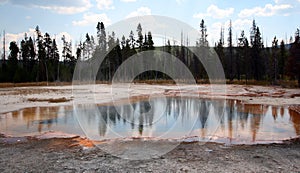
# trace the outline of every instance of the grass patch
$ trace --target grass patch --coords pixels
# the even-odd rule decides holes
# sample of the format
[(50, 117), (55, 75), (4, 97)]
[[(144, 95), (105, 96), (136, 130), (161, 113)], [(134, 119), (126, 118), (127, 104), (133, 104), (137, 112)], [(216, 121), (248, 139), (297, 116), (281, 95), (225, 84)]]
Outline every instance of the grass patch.
[[(0, 88), (25, 87), (38, 86), (61, 86), (72, 85), (72, 82), (29, 82), (27, 83), (0, 83)], [(247, 85), (272, 86), (270, 85), (273, 85), (268, 81), (264, 80), (260, 81), (254, 80), (237, 80), (229, 81), (231, 80), (226, 80), (226, 84)], [(174, 80), (161, 79), (141, 80), (136, 79), (135, 78), (134, 83), (138, 83), (155, 84), (159, 85), (160, 84), (167, 84), (172, 85), (176, 84)], [(279, 80), (276, 85), (286, 88), (295, 88), (299, 87), (297, 81), (295, 80)], [(207, 79), (198, 79), (200, 80), (196, 80), (197, 84), (210, 84), (210, 81)], [(111, 84), (111, 82), (109, 81), (97, 81), (94, 83), (99, 84)], [(184, 80), (180, 82), (184, 83)]]
[[(272, 83), (270, 81), (262, 80), (259, 81), (255, 80), (232, 80), (234, 81), (227, 80), (226, 83), (227, 84), (245, 85), (250, 85), (267, 86), (274, 86), (274, 84), (270, 84)], [(279, 86), (283, 87), (284, 88), (296, 88), (300, 87), (300, 86), (298, 86), (297, 80), (278, 80), (276, 85)]]
[(70, 85), (73, 83), (69, 82), (47, 82), (49, 83), (45, 82), (28, 82), (24, 83), (0, 83), (0, 88), (4, 88), (19, 87), (23, 87), (40, 86), (59, 86)]
[(156, 79), (146, 80), (140, 80), (136, 79), (135, 81), (134, 79), (134, 83), (141, 83), (152, 84), (150, 85), (155, 84), (169, 84), (171, 85), (176, 84), (175, 81), (171, 80), (160, 79), (154, 80)]

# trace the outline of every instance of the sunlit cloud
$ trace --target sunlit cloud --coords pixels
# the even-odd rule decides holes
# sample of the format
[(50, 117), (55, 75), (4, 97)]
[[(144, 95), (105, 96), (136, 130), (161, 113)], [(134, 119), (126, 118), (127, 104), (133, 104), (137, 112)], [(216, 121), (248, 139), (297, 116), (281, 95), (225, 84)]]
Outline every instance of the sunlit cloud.
[(151, 9), (147, 7), (141, 7), (136, 10), (127, 15), (126, 18), (134, 17), (139, 16), (147, 15), (151, 15)]
[(176, 0), (176, 2), (179, 6), (180, 5), (186, 1), (187, 0)]
[[(215, 43), (219, 41), (220, 38), (221, 26), (224, 30), (224, 34), (225, 46), (227, 43), (228, 33), (228, 29), (230, 25), (230, 20), (228, 20), (224, 22), (216, 22), (212, 24), (210, 28), (208, 28), (209, 41), (213, 40)], [(246, 35), (248, 34), (248, 30), (249, 31), (253, 21), (249, 19), (237, 19), (231, 21), (232, 25), (232, 30), (235, 35), (233, 36), (235, 37), (239, 37), (242, 30), (244, 30)]]
[[(36, 36), (36, 31), (34, 28), (30, 28), (29, 30), (25, 32), (15, 33), (6, 33), (5, 36), (5, 46), (6, 56), (8, 56), (10, 52), (9, 50), (10, 42), (15, 41), (20, 49), (20, 44), (22, 40), (24, 40), (26, 34), (28, 38), (31, 37), (35, 42)], [(62, 50), (62, 42), (61, 38), (63, 37), (63, 34), (68, 42), (69, 42), (73, 40), (73, 37), (67, 32), (59, 32), (61, 33), (50, 35), (51, 39), (55, 39), (59, 51), (61, 52)], [(0, 45), (1, 49), (3, 47), (3, 43), (1, 40)], [(3, 38), (3, 33), (1, 33), (1, 38)], [(43, 32), (40, 34), (44, 35), (45, 33)], [(1, 50), (1, 53), (3, 53), (3, 50)], [(74, 50), (74, 47), (73, 48)]]
[(109, 18), (108, 17), (105, 13), (100, 14), (92, 13), (87, 13), (83, 15), (83, 19), (82, 20), (74, 21), (71, 23), (75, 26), (82, 26), (95, 25), (96, 27), (97, 22), (102, 22), (106, 25), (110, 25), (111, 23), (111, 19)]
[[(17, 42), (18, 46), (19, 46), (20, 41), (25, 38), (25, 33), (26, 33), (28, 37), (32, 37), (33, 40), (35, 35), (36, 34), (35, 29), (31, 28), (26, 32), (14, 33), (6, 33), (5, 36), (5, 52), (6, 50), (8, 56), (9, 52), (9, 48), (10, 42), (14, 41)], [(3, 47), (3, 43), (1, 39), (0, 45), (1, 49)], [(3, 38), (3, 33), (1, 33), (1, 38)]]
[(96, 0), (97, 4), (97, 8), (100, 10), (108, 10), (116, 8), (113, 6), (113, 0)]
[(203, 19), (207, 17), (210, 17), (218, 19), (226, 18), (230, 16), (230, 15), (234, 13), (234, 8), (221, 9), (217, 7), (218, 6), (211, 4), (213, 5), (210, 5), (207, 9), (206, 13), (198, 13), (193, 15), (194, 19), (195, 18)]
[(138, 0), (119, 0), (122, 2), (136, 2)]
[(261, 16), (266, 17), (273, 16), (279, 13), (283, 13), (288, 11), (285, 11), (293, 8), (293, 6), (289, 4), (283, 4), (277, 5), (267, 4), (263, 7), (256, 7), (249, 9), (245, 9), (241, 11), (238, 15), (239, 17), (244, 18), (254, 16)]
[[(55, 13), (62, 14), (73, 14), (80, 13), (84, 12), (88, 10), (92, 7), (90, 0), (25, 0), (6, 0), (9, 2), (14, 5), (24, 6), (30, 8), (39, 8), (51, 11)], [(2, 0), (0, 0), (0, 4)]]

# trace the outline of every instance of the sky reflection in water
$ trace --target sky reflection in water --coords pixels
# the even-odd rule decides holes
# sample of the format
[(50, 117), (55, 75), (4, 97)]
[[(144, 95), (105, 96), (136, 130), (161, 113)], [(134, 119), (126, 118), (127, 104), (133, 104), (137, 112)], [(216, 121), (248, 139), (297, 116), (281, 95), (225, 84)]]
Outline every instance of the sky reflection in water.
[[(84, 135), (75, 117), (79, 119), (80, 123), (88, 137), (94, 140), (99, 140), (130, 137), (153, 137), (161, 139), (181, 139), (193, 136), (193, 140), (222, 142), (229, 143), (261, 143), (279, 141), (300, 135), (300, 115), (286, 107), (282, 107), (258, 105), (251, 105), (243, 104), (233, 100), (213, 100), (182, 98), (167, 98), (164, 100), (161, 98), (155, 98), (149, 101), (141, 101), (129, 104), (129, 103), (117, 106), (99, 106), (96, 110), (91, 106), (87, 105), (79, 107), (75, 111), (70, 107), (66, 107), (62, 106), (58, 107), (37, 108), (29, 108), (0, 115), (0, 132), (5, 134), (14, 136), (37, 135), (49, 131), (61, 131), (67, 133)], [(73, 115), (77, 112), (77, 116)]]

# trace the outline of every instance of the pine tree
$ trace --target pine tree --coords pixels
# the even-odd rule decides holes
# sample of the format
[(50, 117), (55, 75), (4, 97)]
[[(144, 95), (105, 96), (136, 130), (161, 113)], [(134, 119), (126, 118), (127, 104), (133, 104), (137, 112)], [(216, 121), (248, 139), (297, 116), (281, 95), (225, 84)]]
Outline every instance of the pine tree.
[(130, 31), (129, 38), (129, 44), (131, 48), (131, 49), (135, 49), (135, 45), (136, 45), (133, 31)]
[(43, 81), (47, 80), (48, 82), (48, 71), (46, 63), (46, 56), (47, 56), (44, 43), (43, 41), (43, 37), (41, 32), (39, 28), (39, 26), (36, 27), (37, 40), (38, 56), (39, 68), (37, 77), (38, 81)]
[(23, 66), (26, 70), (26, 71), (30, 70), (29, 67), (30, 52), (29, 41), (26, 33), (25, 32), (24, 38), (21, 42), (21, 49), (20, 47), (21, 54), (23, 65)]
[[(92, 53), (92, 60), (99, 60), (99, 58), (107, 58), (103, 56), (107, 56), (106, 54), (108, 50), (107, 49), (107, 44), (108, 44), (106, 32), (105, 27), (103, 22), (98, 22), (97, 27), (96, 25), (97, 33), (97, 46), (94, 42), (93, 44), (93, 37), (87, 37), (86, 35), (86, 39), (83, 43), (83, 47), (82, 52), (84, 59), (88, 59), (86, 58), (90, 55), (87, 55)], [(97, 74), (97, 78), (98, 80), (102, 80), (105, 78), (102, 72), (102, 68), (104, 67), (100, 67), (100, 70), (99, 68)], [(110, 48), (112, 46), (108, 46), (110, 50)], [(108, 40), (110, 39), (109, 37)]]
[(48, 61), (51, 57), (51, 50), (52, 44), (52, 40), (49, 34), (47, 33), (45, 33), (44, 38), (44, 43), (43, 41), (45, 50), (46, 53), (46, 55), (45, 59), (47, 63)]
[(233, 48), (232, 33), (232, 23), (230, 19), (229, 30), (228, 28), (229, 34), (228, 41), (229, 57), (229, 77), (230, 81), (233, 81), (234, 75), (234, 68), (233, 63), (235, 62), (233, 58), (234, 54), (233, 56)]
[(30, 76), (30, 81), (36, 81), (36, 76), (37, 72), (35, 71), (37, 71), (36, 66), (36, 55), (35, 44), (32, 39), (32, 37), (29, 37), (29, 39), (27, 43), (28, 44), (29, 52), (29, 61), (28, 70), (29, 68), (28, 72)]
[(249, 78), (249, 74), (251, 74), (251, 66), (249, 54), (249, 43), (247, 38), (245, 35), (244, 31), (242, 31), (240, 36), (238, 39), (238, 48), (237, 65), (236, 63), (237, 68), (237, 72), (238, 76), (241, 74), (245, 74), (246, 83), (247, 85), (247, 81)]
[(52, 40), (51, 51), (51, 55), (50, 59), (51, 67), (51, 76), (53, 81), (57, 80), (58, 81), (60, 80), (59, 75), (59, 52), (57, 46), (56, 40), (54, 39)]
[(97, 29), (97, 35), (98, 43), (100, 51), (100, 52), (104, 53), (102, 52), (106, 52), (107, 48), (106, 34), (105, 27), (103, 22), (98, 22), (96, 29)]
[(124, 62), (127, 58), (131, 56), (130, 40), (125, 38), (125, 36), (123, 36), (122, 39), (121, 43), (122, 47), (121, 53), (122, 57), (122, 62)]
[[(117, 68), (122, 62), (122, 53), (120, 43), (120, 41), (117, 37), (116, 42), (115, 51), (117, 55), (117, 57), (116, 55), (117, 61), (116, 60), (117, 63)], [(116, 67), (115, 69), (117, 69)]]
[(107, 80), (111, 80), (112, 79), (112, 75), (114, 71), (115, 67), (117, 58), (117, 53), (116, 55), (115, 48), (116, 45), (115, 40), (115, 35), (113, 31), (112, 34), (108, 36), (108, 47), (110, 51), (105, 60), (105, 62), (108, 68), (108, 76), (106, 78)]
[(18, 64), (18, 60), (19, 48), (16, 43), (17, 42), (13, 41), (9, 43), (11, 44), (10, 45), (9, 47), (10, 53), (8, 57), (8, 71), (10, 76), (9, 81), (12, 82), (18, 82), (19, 76), (17, 80), (15, 80), (15, 76), (18, 76), (22, 74), (17, 74)]
[(271, 76), (272, 82), (273, 84), (277, 84), (278, 74), (278, 59), (279, 51), (278, 44), (278, 40), (275, 36), (272, 42), (272, 47), (271, 60), (271, 64), (270, 62), (271, 66), (270, 68), (271, 72)]
[(131, 31), (129, 35), (129, 43), (132, 49), (135, 49), (135, 40), (133, 31)]
[(223, 66), (223, 68), (226, 75), (227, 73), (227, 65), (225, 57), (224, 48), (224, 31), (223, 27), (221, 27), (220, 36), (220, 38), (218, 42), (215, 46), (215, 50), (218, 55)]
[(76, 51), (76, 58), (77, 60), (81, 60), (82, 59), (82, 55), (83, 45), (81, 41), (80, 42), (77, 46)]
[(44, 39), (43, 43), (44, 45), (46, 56), (45, 55), (45, 60), (44, 64), (45, 62), (46, 71), (47, 81), (54, 81), (55, 79), (55, 75), (56, 73), (54, 69), (55, 68), (52, 61), (51, 63), (50, 60), (52, 57), (53, 56), (51, 50), (52, 52), (52, 40), (49, 34), (45, 32)]
[(251, 46), (251, 55), (253, 74), (254, 79), (259, 80), (261, 80), (263, 77), (265, 71), (262, 54), (262, 50), (263, 46), (262, 39), (259, 27), (256, 26), (255, 20), (253, 20), (253, 22), (250, 34)]
[(144, 40), (143, 47), (142, 46), (143, 50), (148, 50), (149, 47), (148, 42), (148, 38), (145, 32), (144, 36)]
[(153, 40), (151, 31), (149, 31), (148, 34), (148, 39), (147, 37), (148, 41), (147, 39), (148, 46), (149, 51), (150, 50), (154, 50), (154, 41)]
[(83, 43), (83, 58), (84, 60), (88, 60), (88, 59), (92, 58), (93, 53), (94, 51), (95, 45), (94, 40), (92, 36), (90, 37), (88, 33), (86, 35), (86, 39)]
[(297, 28), (295, 35), (295, 39), (291, 46), (289, 50), (289, 56), (288, 61), (286, 67), (287, 74), (292, 80), (297, 79), (298, 81), (298, 87), (300, 87), (300, 51), (300, 30), (298, 29)]
[(139, 23), (137, 27), (137, 31), (136, 29), (138, 36), (137, 41), (136, 41), (138, 45), (140, 51), (142, 51), (143, 43), (143, 37), (141, 24)]
[(124, 49), (126, 45), (126, 39), (124, 35), (123, 34), (121, 44), (121, 48)]
[(72, 58), (72, 45), (70, 41), (69, 43), (66, 39), (65, 35), (63, 35), (61, 39), (63, 42), (63, 48), (62, 53), (63, 61), (66, 62), (71, 60)]
[[(207, 39), (208, 35), (207, 32), (207, 28), (205, 24), (203, 18), (200, 23), (200, 37), (199, 41), (196, 42), (196, 46), (200, 48), (199, 49), (200, 53), (207, 63), (210, 62), (209, 64), (206, 64), (210, 66), (215, 62), (209, 61), (209, 45)], [(198, 62), (197, 58), (194, 55), (193, 59), (195, 72), (195, 78), (198, 79), (203, 78), (207, 79), (207, 74), (202, 64), (203, 63)], [(205, 67), (208, 68), (212, 68), (210, 67)]]
[(207, 33), (207, 28), (205, 24), (203, 19), (202, 18), (200, 25), (200, 33), (201, 35), (198, 43), (197, 44), (198, 46), (203, 47), (208, 47), (208, 43), (207, 38), (208, 34)]
[(280, 79), (284, 79), (285, 71), (284, 69), (287, 58), (287, 53), (284, 41), (282, 40), (280, 44), (280, 50), (278, 64), (278, 71)]
[(113, 31), (112, 34), (108, 36), (108, 44), (107, 42), (109, 50), (112, 50), (116, 45), (115, 34)]
[(98, 45), (102, 44), (101, 43), (101, 27), (102, 27), (100, 22), (98, 22), (96, 27), (97, 31)]

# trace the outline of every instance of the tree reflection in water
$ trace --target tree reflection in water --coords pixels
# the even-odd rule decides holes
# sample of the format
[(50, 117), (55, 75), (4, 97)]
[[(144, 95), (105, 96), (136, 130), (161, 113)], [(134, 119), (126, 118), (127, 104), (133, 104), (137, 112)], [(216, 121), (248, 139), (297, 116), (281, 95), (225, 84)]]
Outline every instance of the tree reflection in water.
[(97, 125), (99, 129), (98, 135), (95, 134), (91, 135), (99, 139), (105, 139), (131, 137), (143, 137), (172, 138), (184, 138), (190, 136), (197, 136), (199, 140), (211, 139), (213, 141), (219, 141), (232, 143), (263, 142), (280, 140), (299, 135), (299, 114), (290, 111), (285, 107), (276, 107), (260, 105), (253, 105), (243, 104), (238, 101), (232, 100), (213, 100), (201, 99), (179, 98), (167, 98), (166, 107), (163, 114), (159, 116), (155, 114), (156, 110), (161, 110), (161, 105), (160, 98), (156, 98), (149, 101), (142, 101), (129, 104), (120, 105), (116, 108), (113, 106), (102, 106), (98, 107), (100, 114), (98, 114), (99, 120)]
[(189, 137), (193, 137), (197, 140), (208, 140), (220, 142), (235, 143), (250, 143), (274, 141), (281, 140), (300, 135), (300, 116), (297, 112), (290, 110), (286, 107), (281, 107), (261, 105), (254, 105), (244, 104), (238, 101), (232, 100), (216, 100), (189, 98), (182, 98), (171, 97), (167, 98), (153, 98), (150, 100), (137, 101), (116, 106), (106, 106), (84, 105), (78, 106), (76, 111), (74, 108), (61, 106), (57, 107), (35, 108), (29, 108), (9, 113), (1, 114), (0, 123), (0, 133), (16, 136), (32, 135), (43, 133), (49, 131), (61, 131), (74, 134), (83, 134), (80, 127), (77, 122), (76, 117), (86, 135), (93, 140), (98, 140), (133, 137), (152, 137), (160, 139), (181, 139)]

